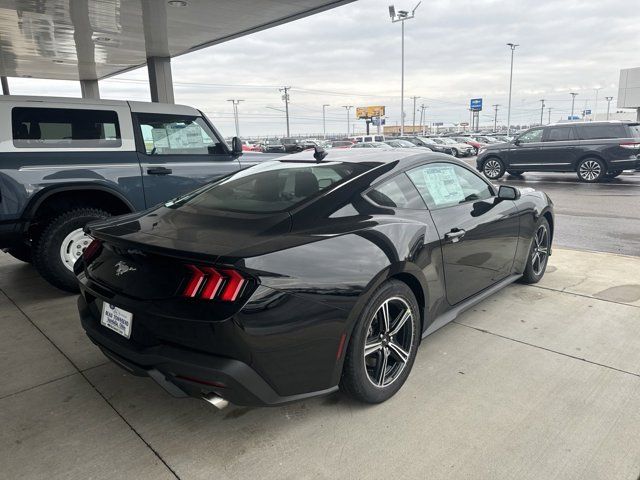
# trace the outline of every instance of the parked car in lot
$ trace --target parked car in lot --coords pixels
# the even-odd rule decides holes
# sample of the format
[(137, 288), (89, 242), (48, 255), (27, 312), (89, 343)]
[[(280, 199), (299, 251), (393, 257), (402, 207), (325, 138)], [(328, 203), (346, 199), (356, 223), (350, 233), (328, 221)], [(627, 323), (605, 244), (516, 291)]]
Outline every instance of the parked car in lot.
[(279, 139), (266, 139), (260, 143), (260, 150), (265, 153), (285, 153), (285, 147)]
[(260, 146), (257, 144), (249, 142), (245, 140), (242, 140), (242, 150), (246, 152), (260, 152), (261, 150)]
[(458, 142), (463, 143), (470, 145), (473, 149), (472, 154), (477, 156), (479, 149), (487, 144), (476, 140), (468, 136), (452, 136), (446, 138), (451, 138)]
[(406, 136), (398, 137), (398, 139), (410, 142), (415, 145), (419, 147), (423, 147), (435, 152), (439, 153), (452, 154), (452, 149), (447, 146), (437, 143), (432, 138), (428, 137)]
[(296, 153), (301, 151), (305, 149), (304, 145), (300, 141), (299, 139), (295, 138), (282, 138), (281, 141), (285, 149), (285, 152), (290, 153)]
[(619, 175), (626, 169), (634, 169), (639, 167), (640, 141), (640, 124), (632, 122), (607, 121), (609, 122), (581, 122), (558, 124), (532, 128), (517, 136), (512, 142), (486, 146), (481, 148), (476, 162), (478, 170), (483, 172), (486, 177), (493, 180), (502, 177), (506, 172), (512, 175), (520, 175), (527, 171), (550, 172), (576, 172), (580, 181), (591, 183), (597, 182), (604, 178), (612, 178)]
[(533, 284), (543, 277), (551, 249), (554, 221), (551, 202), (544, 193), (502, 185), (499, 190), (464, 163), (444, 155), (405, 149), (359, 149), (297, 154), (239, 171), (192, 193), (145, 212), (91, 224), (86, 230), (95, 238), (75, 267), (82, 290), (78, 303), (83, 329), (108, 357), (131, 373), (150, 377), (174, 395), (199, 397), (221, 407), (227, 400), (240, 405), (274, 405), (340, 390), (361, 401), (375, 403), (388, 399), (400, 389), (411, 370), (421, 339), (453, 320), (460, 313), (517, 279)]
[(347, 149), (351, 148), (354, 144), (352, 141), (348, 140), (336, 140), (331, 142), (330, 147), (331, 148)]
[(436, 143), (445, 146), (451, 150), (451, 154), (455, 157), (462, 157), (474, 155), (473, 154), (474, 151), (472, 146), (466, 143), (460, 142), (448, 137), (441, 137), (439, 138), (431, 138)]
[(254, 161), (239, 158), (243, 149), (239, 139), (233, 140), (233, 148), (228, 147), (218, 132), (201, 112), (191, 107), (153, 103), (42, 97), (0, 96), (0, 247), (18, 259), (32, 263), (47, 281), (64, 290), (77, 291), (77, 282), (72, 272), (73, 265), (91, 240), (82, 229), (87, 222), (104, 217), (129, 213), (148, 208), (259, 161), (259, 155), (253, 154)]
[(406, 140), (396, 139), (393, 140), (388, 140), (384, 142), (384, 143), (393, 148), (408, 149), (412, 149), (417, 152), (419, 151), (428, 152), (433, 151), (427, 147), (420, 147), (411, 142)]
[(361, 142), (353, 144), (354, 145), (350, 148), (372, 148), (385, 149), (389, 149), (394, 148), (383, 142), (375, 142), (371, 141), (373, 142)]

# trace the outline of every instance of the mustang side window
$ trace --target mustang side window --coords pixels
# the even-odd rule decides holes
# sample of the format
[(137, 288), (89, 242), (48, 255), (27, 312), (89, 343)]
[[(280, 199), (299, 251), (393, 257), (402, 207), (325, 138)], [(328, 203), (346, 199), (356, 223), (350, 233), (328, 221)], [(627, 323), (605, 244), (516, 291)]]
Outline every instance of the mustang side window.
[(412, 184), (410, 180), (404, 174), (400, 174), (378, 185), (366, 194), (368, 198), (378, 205), (385, 207), (413, 209), (425, 209), (425, 205), (421, 198), (419, 193)]
[(142, 113), (137, 115), (142, 135), (145, 151), (149, 155), (195, 155), (222, 154), (226, 153), (219, 140), (203, 119), (202, 117), (196, 116), (153, 114)]
[(456, 205), (471, 201), (480, 201), (489, 199), (494, 196), (493, 188), (472, 172), (458, 165), (446, 163), (434, 163), (415, 168), (407, 172), (407, 174), (418, 190), (429, 208), (434, 209)]

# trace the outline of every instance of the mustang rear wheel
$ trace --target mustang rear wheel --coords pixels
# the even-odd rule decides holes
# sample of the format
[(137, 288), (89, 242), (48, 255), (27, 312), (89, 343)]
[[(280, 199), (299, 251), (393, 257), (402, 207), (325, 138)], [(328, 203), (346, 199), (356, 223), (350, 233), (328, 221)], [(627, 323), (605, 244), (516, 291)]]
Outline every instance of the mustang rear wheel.
[(492, 180), (498, 179), (503, 176), (505, 172), (505, 168), (503, 162), (499, 159), (494, 157), (490, 157), (484, 162), (483, 167), (483, 172), (486, 177)]
[(523, 282), (528, 284), (537, 283), (543, 276), (545, 272), (550, 252), (551, 242), (550, 230), (548, 221), (543, 217), (538, 223), (535, 231), (525, 270), (522, 279)]
[(419, 309), (414, 295), (408, 285), (396, 280), (391, 280), (380, 286), (363, 309), (353, 332), (346, 355), (340, 387), (347, 394), (358, 400), (369, 403), (380, 403), (394, 395), (402, 386), (406, 380), (413, 365), (419, 341), (420, 331)]

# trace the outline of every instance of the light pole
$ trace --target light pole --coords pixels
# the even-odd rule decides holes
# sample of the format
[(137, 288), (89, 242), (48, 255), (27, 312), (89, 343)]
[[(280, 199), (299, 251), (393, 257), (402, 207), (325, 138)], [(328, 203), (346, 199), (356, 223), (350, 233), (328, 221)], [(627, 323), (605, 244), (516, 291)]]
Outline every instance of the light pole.
[(596, 93), (595, 100), (594, 108), (592, 117), (594, 121), (597, 121), (597, 114), (598, 100), (599, 90), (603, 87), (598, 87), (594, 89)]
[(420, 106), (421, 117), (420, 115), (420, 122), (421, 132), (424, 137), (425, 134), (425, 111), (427, 107), (426, 105), (422, 104)]
[(571, 120), (573, 120), (574, 113), (575, 97), (579, 94), (577, 93), (571, 92), (570, 95), (572, 95), (572, 99), (571, 114)]
[(514, 57), (514, 52), (516, 48), (520, 44), (507, 43), (511, 50), (510, 74), (509, 88), (508, 107), (507, 131), (507, 135), (509, 135), (511, 126), (510, 119), (511, 110), (512, 92), (513, 65)]
[(350, 109), (354, 107), (351, 105), (343, 105), (342, 107), (346, 109), (347, 121), (347, 137), (349, 136), (350, 132)]
[(543, 123), (543, 116), (545, 105), (545, 99), (542, 99), (540, 100), (541, 104), (541, 110), (540, 125), (544, 124)]
[(493, 106), (495, 111), (494, 116), (494, 132), (498, 131), (497, 130), (497, 117), (499, 104), (494, 104)]
[(401, 22), (401, 120), (400, 131), (401, 135), (404, 135), (404, 21), (414, 18), (415, 12), (421, 3), (421, 0), (413, 9), (410, 13), (404, 10), (401, 10), (396, 13), (394, 5), (389, 5), (389, 13), (392, 23)]
[(236, 135), (238, 137), (240, 137), (239, 125), (239, 121), (238, 106), (240, 102), (245, 100), (239, 99), (230, 99), (226, 101), (232, 102), (233, 108), (235, 125)]
[(323, 138), (326, 139), (326, 114), (325, 109), (330, 105), (328, 104), (324, 104), (322, 105), (323, 117)]
[(550, 107), (546, 110), (548, 110), (548, 124), (552, 123), (551, 122), (551, 112), (552, 108)]
[(415, 134), (415, 130), (416, 124), (415, 126), (416, 110), (416, 100), (421, 97), (415, 96), (411, 97), (413, 100), (413, 113), (412, 130), (412, 134)]
[(612, 96), (608, 96), (604, 98), (607, 100), (607, 115), (606, 119), (609, 120), (610, 110), (610, 104), (613, 98)]
[(290, 97), (288, 91), (291, 87), (286, 86), (278, 90), (282, 92), (283, 92), (282, 99), (285, 103), (286, 123), (287, 137), (291, 136), (290, 135), (289, 111), (289, 103)]

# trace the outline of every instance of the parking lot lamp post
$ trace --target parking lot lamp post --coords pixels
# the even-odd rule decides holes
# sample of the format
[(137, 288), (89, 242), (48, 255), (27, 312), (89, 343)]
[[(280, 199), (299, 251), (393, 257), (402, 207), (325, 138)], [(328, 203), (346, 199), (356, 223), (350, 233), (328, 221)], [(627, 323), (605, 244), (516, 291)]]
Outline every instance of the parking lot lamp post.
[(571, 92), (570, 95), (572, 95), (572, 99), (571, 114), (572, 120), (574, 115), (575, 98), (578, 94), (578, 93)]
[(416, 100), (421, 97), (415, 96), (414, 96), (410, 98), (414, 99), (413, 100), (413, 112), (412, 131), (412, 135), (415, 135), (416, 125), (415, 121), (416, 117)]
[(495, 104), (493, 105), (494, 109), (494, 127), (493, 131), (496, 132), (497, 130), (497, 116), (499, 104)]
[(548, 110), (548, 124), (552, 123), (551, 122), (551, 112), (552, 108), (550, 107), (546, 110)]
[(509, 89), (508, 106), (507, 130), (507, 135), (509, 135), (510, 130), (511, 126), (510, 119), (511, 110), (512, 92), (513, 65), (514, 57), (514, 52), (516, 48), (520, 44), (507, 43), (511, 50), (510, 73)]
[(347, 136), (351, 135), (350, 134), (350, 109), (354, 107), (351, 105), (342, 105), (344, 106), (342, 107), (346, 109), (347, 121)]
[(326, 139), (326, 113), (325, 109), (330, 105), (328, 104), (323, 104), (322, 108), (323, 112), (323, 138)]
[(396, 13), (394, 5), (389, 5), (389, 13), (392, 23), (401, 22), (401, 103), (401, 118), (400, 131), (401, 135), (404, 135), (404, 22), (415, 17), (415, 13), (421, 2), (421, 0), (413, 9), (410, 14), (408, 11), (401, 10)]
[(612, 96), (608, 96), (604, 98), (607, 100), (607, 114), (606, 119), (609, 120), (610, 110), (610, 104), (613, 98)]

